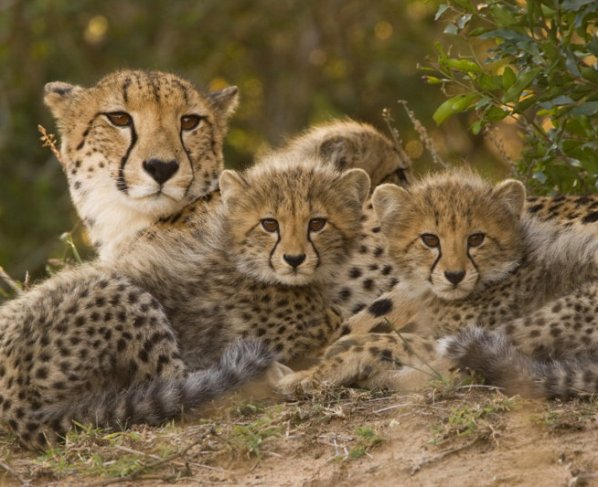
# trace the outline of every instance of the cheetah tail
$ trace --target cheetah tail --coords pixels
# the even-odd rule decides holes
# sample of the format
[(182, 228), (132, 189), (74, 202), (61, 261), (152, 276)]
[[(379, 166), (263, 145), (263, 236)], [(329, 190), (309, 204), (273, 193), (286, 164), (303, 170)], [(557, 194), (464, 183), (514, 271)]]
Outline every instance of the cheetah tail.
[(456, 335), (442, 338), (438, 346), (442, 354), (453, 361), (458, 368), (480, 372), (489, 384), (495, 385), (503, 388), (507, 394), (518, 394), (526, 397), (565, 398), (598, 392), (598, 363), (589, 357), (576, 359), (552, 360), (539, 360), (525, 354), (512, 344), (506, 335), (498, 331), (491, 331), (476, 327), (468, 327)]
[(263, 343), (254, 341), (237, 341), (226, 348), (218, 363), (206, 369), (191, 372), (185, 379), (157, 378), (123, 389), (84, 393), (75, 400), (51, 406), (39, 411), (38, 422), (49, 426), (53, 433), (61, 435), (72, 428), (73, 422), (121, 429), (137, 423), (156, 425), (180, 416), (183, 412), (197, 407), (223, 393), (237, 387), (264, 372), (273, 363), (273, 354)]

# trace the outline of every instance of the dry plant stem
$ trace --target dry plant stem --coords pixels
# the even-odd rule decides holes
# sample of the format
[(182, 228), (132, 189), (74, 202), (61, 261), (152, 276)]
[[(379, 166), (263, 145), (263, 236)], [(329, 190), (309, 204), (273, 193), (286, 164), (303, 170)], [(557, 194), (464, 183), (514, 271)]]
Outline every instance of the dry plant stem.
[(5, 281), (10, 288), (18, 295), (22, 294), (22, 290), (18, 283), (7, 274), (4, 269), (0, 266), (0, 278)]
[(497, 126), (492, 128), (487, 127), (484, 131), (484, 135), (490, 140), (497, 150), (500, 156), (503, 163), (508, 167), (509, 167), (512, 174), (516, 174), (516, 163), (508, 155), (505, 149), (504, 141), (499, 135)]
[(389, 109), (385, 107), (382, 111), (382, 116), (385, 122), (393, 140), (396, 149), (399, 155), (403, 162), (407, 164), (407, 166), (413, 166), (412, 160), (406, 152), (403, 147), (403, 141), (400, 135), (399, 131), (394, 124), (394, 120)]
[(41, 125), (38, 124), (37, 128), (41, 135), (40, 139), (43, 147), (48, 147), (52, 152), (61, 165), (64, 166), (63, 162), (61, 158), (60, 151), (58, 150), (55, 136), (51, 133), (48, 133), (46, 129)]
[(11, 466), (5, 463), (0, 461), (0, 468), (1, 468), (14, 477), (21, 485), (22, 486), (29, 486), (30, 482), (26, 480), (23, 479)]
[(433, 141), (429, 135), (426, 129), (420, 121), (415, 116), (414, 112), (408, 108), (408, 103), (404, 100), (399, 100), (396, 102), (402, 105), (420, 139), (432, 157), (433, 161), (447, 170), (449, 166), (440, 156)]
[(183, 456), (192, 448), (202, 443), (203, 441), (203, 437), (202, 439), (194, 442), (181, 450), (181, 451), (163, 459), (144, 465), (137, 471), (127, 476), (112, 479), (108, 479), (104, 481), (90, 484), (91, 487), (102, 487), (116, 483), (132, 481), (140, 477), (143, 473), (158, 467), (164, 464), (169, 463)]

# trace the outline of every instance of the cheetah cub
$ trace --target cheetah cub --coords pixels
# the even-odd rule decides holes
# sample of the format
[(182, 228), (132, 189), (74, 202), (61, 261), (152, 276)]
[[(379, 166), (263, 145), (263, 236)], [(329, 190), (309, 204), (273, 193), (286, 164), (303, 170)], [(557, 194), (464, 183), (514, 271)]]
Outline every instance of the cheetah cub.
[(139, 71), (125, 70), (109, 74), (92, 87), (86, 88), (62, 82), (51, 82), (46, 85), (44, 101), (56, 119), (61, 138), (61, 162), (67, 178), (72, 199), (102, 260), (110, 261), (122, 251), (137, 234), (160, 219), (175, 215), (191, 202), (212, 192), (216, 187), (223, 165), (222, 147), (228, 119), (238, 105), (238, 90), (234, 86), (208, 94), (202, 93), (190, 83), (174, 75), (156, 71)]
[(410, 166), (410, 160), (401, 147), (398, 147), (379, 131), (369, 124), (355, 121), (350, 119), (334, 120), (311, 127), (302, 134), (294, 137), (281, 149), (291, 152), (300, 157), (315, 158), (320, 159), (342, 171), (352, 168), (360, 168), (367, 172), (371, 180), (372, 190), (381, 183), (392, 183), (405, 187), (412, 183), (413, 179)]
[(363, 170), (355, 169), (340, 173), (326, 165), (279, 160), (241, 174), (225, 170), (220, 179), (222, 203), (205, 214), (204, 226), (184, 232), (151, 230), (136, 240), (110, 265), (94, 262), (59, 274), (0, 309), (0, 422), (14, 431), (23, 445), (40, 449), (72, 428), (73, 421), (111, 427), (121, 427), (140, 422), (159, 424), (263, 372), (275, 357), (289, 366), (324, 347), (342, 320), (327, 299), (331, 270), (348, 258), (361, 228), (362, 205), (369, 192), (369, 178)]
[[(224, 171), (220, 179), (220, 193), (197, 210), (194, 217), (200, 224), (179, 230), (168, 226), (157, 226), (146, 232), (114, 263), (137, 285), (151, 292), (162, 304), (180, 342), (185, 363), (194, 368), (206, 367), (218, 357), (227, 343), (239, 336), (260, 339), (272, 347), (280, 361), (292, 366), (294, 360), (315, 354), (325, 345), (342, 320), (330, 302), (334, 270), (350, 257), (361, 231), (362, 205), (369, 192), (369, 178), (363, 170), (353, 169), (341, 173), (319, 161), (281, 157), (252, 167), (244, 173)], [(199, 353), (197, 344), (209, 343), (210, 347)]]
[[(598, 241), (592, 233), (541, 221), (524, 213), (525, 189), (519, 181), (507, 180), (493, 187), (474, 175), (460, 171), (441, 174), (425, 179), (408, 190), (389, 185), (380, 186), (374, 193), (373, 204), (388, 242), (388, 252), (396, 265), (401, 283), (392, 291), (376, 300), (366, 309), (348, 320), (342, 329), (347, 334), (329, 348), (322, 363), (310, 370), (285, 377), (281, 387), (288, 392), (296, 388), (310, 389), (322, 382), (408, 389), (420, 389), (430, 375), (458, 366), (475, 368), (487, 374), (490, 380), (517, 392), (534, 395), (565, 396), (577, 390), (595, 392), (597, 371), (590, 358), (598, 349), (598, 316), (594, 304), (598, 274)], [(457, 332), (456, 338), (444, 338), (441, 356), (436, 350), (436, 339)], [(514, 372), (513, 363), (527, 364), (526, 374)], [(564, 362), (550, 362), (562, 358)]]

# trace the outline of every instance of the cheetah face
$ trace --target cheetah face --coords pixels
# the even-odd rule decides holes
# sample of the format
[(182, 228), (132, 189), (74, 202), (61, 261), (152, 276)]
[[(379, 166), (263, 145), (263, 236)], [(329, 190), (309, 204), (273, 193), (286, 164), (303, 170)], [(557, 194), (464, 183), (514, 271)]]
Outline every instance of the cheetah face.
[[(204, 96), (189, 83), (173, 75), (159, 72), (121, 71), (107, 76), (92, 88), (84, 88), (60, 82), (47, 83), (45, 101), (56, 118), (61, 137), (61, 161), (68, 178), (71, 194), (80, 215), (89, 226), (126, 215), (135, 227), (135, 220), (152, 221), (174, 214), (191, 201), (215, 189), (222, 166), (222, 139), (226, 129), (226, 119), (236, 107), (238, 90), (234, 87)], [(129, 226), (125, 220), (122, 231)]]
[(256, 166), (243, 175), (230, 171), (224, 171), (220, 183), (227, 219), (227, 231), (230, 236), (229, 251), (240, 272), (262, 282), (298, 286), (306, 285), (311, 282), (329, 280), (335, 268), (347, 258), (361, 229), (362, 204), (369, 192), (369, 178), (363, 170), (355, 169), (341, 174), (332, 168), (319, 163), (305, 164), (297, 162), (293, 164), (262, 164)]
[(502, 279), (519, 264), (523, 253), (520, 217), (525, 199), (525, 189), (520, 182), (513, 180), (504, 181), (493, 188), (479, 178), (467, 172), (453, 172), (435, 176), (421, 182), (410, 191), (391, 185), (380, 186), (375, 192), (373, 198), (374, 207), (381, 221), (382, 230), (389, 238), (389, 254), (396, 260), (404, 282), (416, 288), (430, 289), (440, 298), (447, 300), (461, 299), (482, 288), (485, 284)]

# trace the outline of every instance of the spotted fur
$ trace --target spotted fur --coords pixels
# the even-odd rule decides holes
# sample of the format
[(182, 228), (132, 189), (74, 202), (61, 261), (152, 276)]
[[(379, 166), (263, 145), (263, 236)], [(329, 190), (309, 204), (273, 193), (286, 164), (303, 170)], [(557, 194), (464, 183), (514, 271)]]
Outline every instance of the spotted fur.
[[(373, 201), (384, 233), (389, 239), (389, 252), (397, 264), (400, 284), (344, 323), (341, 329), (346, 335), (330, 348), (327, 359), (310, 370), (285, 377), (281, 383), (282, 391), (310, 390), (322, 382), (390, 387), (395, 389), (418, 388), (427, 382), (425, 376), (459, 366), (477, 369), (513, 392), (565, 397), (580, 391), (595, 392), (594, 365), (584, 374), (598, 348), (598, 310), (595, 305), (598, 270), (598, 240), (593, 229), (579, 225), (565, 225), (528, 216), (524, 211), (524, 190), (518, 182), (507, 181), (492, 187), (473, 175), (449, 173), (431, 177), (407, 191), (382, 185), (375, 191)], [(487, 333), (459, 333), (466, 325), (475, 325), (499, 335), (498, 346), (485, 348), (492, 340)], [(457, 337), (444, 339), (450, 353), (437, 353), (435, 339), (455, 333)], [(520, 378), (504, 372), (515, 364), (526, 365)], [(452, 282), (446, 272), (463, 272), (458, 282)], [(471, 235), (484, 234), (468, 244)], [(469, 283), (467, 274), (475, 276)]]

